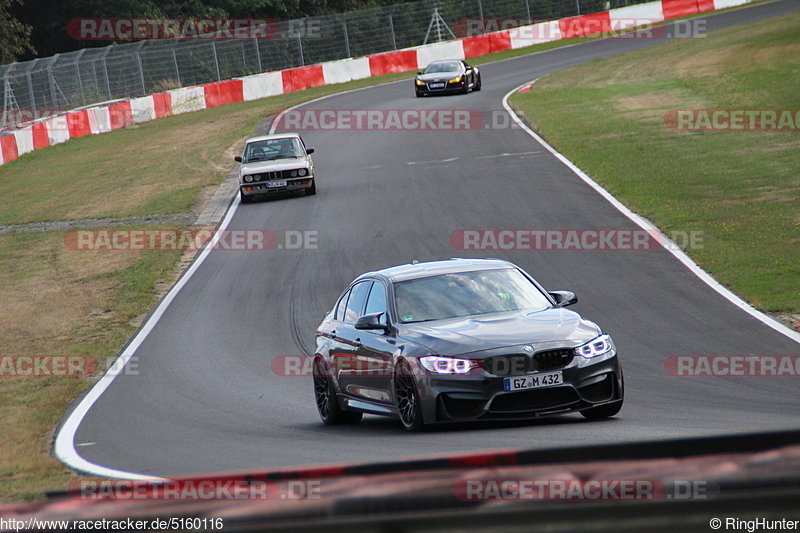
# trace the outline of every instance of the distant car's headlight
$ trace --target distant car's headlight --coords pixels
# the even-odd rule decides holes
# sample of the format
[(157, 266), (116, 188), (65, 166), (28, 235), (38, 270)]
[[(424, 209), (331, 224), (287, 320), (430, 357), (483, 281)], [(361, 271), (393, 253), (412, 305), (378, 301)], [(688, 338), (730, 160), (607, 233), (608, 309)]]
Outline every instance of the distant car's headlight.
[(300, 169), (296, 172), (298, 172), (298, 176), (302, 177), (307, 175), (308, 174), (308, 170), (306, 169)]
[(416, 85), (420, 86), (424, 86), (425, 84), (425, 82), (419, 79), (416, 79)]
[(244, 181), (248, 183), (252, 182), (254, 179), (255, 178), (251, 175), (245, 175), (243, 178)]
[(605, 334), (597, 337), (591, 341), (585, 344), (580, 346), (575, 349), (577, 355), (583, 356), (585, 358), (592, 358), (607, 354), (608, 353), (613, 350), (613, 344), (609, 335)]
[(298, 173), (297, 170), (291, 170), (289, 173), (290, 177), (297, 177)]
[(420, 358), (421, 365), (429, 371), (441, 374), (467, 374), (474, 366), (472, 361), (468, 359), (434, 356), (426, 356)]
[(449, 83), (457, 83), (461, 82), (461, 76), (458, 76), (454, 78), (450, 80), (449, 79)]

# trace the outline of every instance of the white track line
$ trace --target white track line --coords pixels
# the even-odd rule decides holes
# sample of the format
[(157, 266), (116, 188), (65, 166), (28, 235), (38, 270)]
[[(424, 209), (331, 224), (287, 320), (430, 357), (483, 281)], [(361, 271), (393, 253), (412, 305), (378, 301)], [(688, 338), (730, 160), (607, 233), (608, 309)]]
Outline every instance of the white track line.
[(796, 342), (800, 343), (800, 334), (769, 316), (754, 308), (720, 283), (698, 265), (672, 241), (648, 220), (636, 214), (623, 204), (563, 155), (550, 145), (541, 137), (527, 126), (512, 109), (508, 102), (509, 97), (524, 86), (535, 83), (538, 79), (524, 83), (505, 94), (502, 101), (503, 106), (515, 122), (530, 136), (540, 144), (624, 215), (659, 241), (662, 245), (667, 250), (701, 280), (731, 303), (766, 325)]

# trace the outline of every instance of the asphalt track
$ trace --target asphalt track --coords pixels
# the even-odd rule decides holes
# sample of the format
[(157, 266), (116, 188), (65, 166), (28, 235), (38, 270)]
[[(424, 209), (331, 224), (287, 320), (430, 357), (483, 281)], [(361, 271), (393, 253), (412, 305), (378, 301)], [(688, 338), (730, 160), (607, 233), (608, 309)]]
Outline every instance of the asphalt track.
[[(89, 462), (118, 470), (164, 476), (338, 462), (360, 462), (500, 448), (545, 448), (800, 427), (800, 402), (796, 378), (690, 378), (669, 376), (663, 362), (671, 355), (799, 355), (800, 345), (733, 306), (666, 251), (550, 251), (464, 252), (451, 248), (450, 233), (460, 229), (636, 229), (635, 225), (522, 130), (482, 128), (471, 132), (321, 131), (303, 133), (308, 145), (317, 148), (318, 194), (238, 206), (228, 228), (318, 231), (317, 250), (213, 251), (184, 286), (136, 352), (138, 375), (119, 375), (85, 415), (75, 434), (76, 453)], [(626, 370), (626, 405), (616, 419), (589, 423), (576, 414), (527, 423), (449, 427), (422, 434), (406, 434), (394, 420), (371, 416), (353, 427), (323, 427), (315, 410), (310, 378), (280, 376), (270, 367), (274, 356), (313, 353), (315, 328), (347, 282), (362, 272), (409, 261), (488, 255), (518, 262), (548, 288), (574, 290), (581, 299), (574, 309), (599, 323), (615, 339)], [(320, 109), (472, 109), (504, 116), (501, 99), (509, 90), (529, 80), (580, 63), (655, 44), (657, 40), (607, 39), (483, 66), (484, 91), (450, 97), (415, 99), (408, 81), (335, 96), (307, 106)], [(798, 2), (786, 0), (708, 16), (709, 31), (800, 9)]]

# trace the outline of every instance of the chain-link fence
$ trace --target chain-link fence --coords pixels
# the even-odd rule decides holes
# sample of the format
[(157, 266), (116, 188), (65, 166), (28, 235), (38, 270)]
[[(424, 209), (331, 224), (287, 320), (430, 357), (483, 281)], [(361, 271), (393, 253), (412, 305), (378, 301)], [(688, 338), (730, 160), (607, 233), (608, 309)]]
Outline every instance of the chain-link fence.
[(42, 116), (110, 100), (140, 96), (186, 86), (351, 57), (357, 57), (547, 20), (597, 12), (643, 2), (648, 0), (424, 0), (379, 8), (277, 23), (267, 38), (233, 39), (207, 35), (203, 38), (147, 40), (98, 48), (89, 48), (26, 62), (14, 63), (0, 67), (0, 101), (3, 105), (0, 128)]

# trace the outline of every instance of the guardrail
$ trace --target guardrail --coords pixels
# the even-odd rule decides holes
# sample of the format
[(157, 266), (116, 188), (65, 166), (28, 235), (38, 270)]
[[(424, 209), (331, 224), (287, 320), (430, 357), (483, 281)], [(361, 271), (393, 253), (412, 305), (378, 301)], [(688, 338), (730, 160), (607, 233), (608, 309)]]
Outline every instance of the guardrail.
[(590, 14), (519, 26), (509, 29), (388, 52), (303, 66), (176, 89), (140, 97), (110, 101), (38, 120), (1, 133), (0, 142), (0, 165), (12, 161), (26, 153), (90, 134), (99, 134), (163, 117), (237, 102), (248, 101), (323, 85), (339, 83), (390, 73), (416, 70), (437, 59), (467, 59), (505, 50), (515, 49), (557, 40), (604, 33), (744, 4), (752, 0), (659, 0)]

